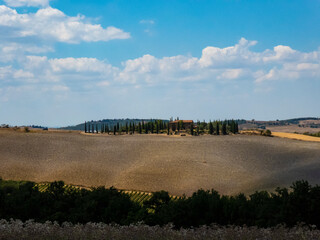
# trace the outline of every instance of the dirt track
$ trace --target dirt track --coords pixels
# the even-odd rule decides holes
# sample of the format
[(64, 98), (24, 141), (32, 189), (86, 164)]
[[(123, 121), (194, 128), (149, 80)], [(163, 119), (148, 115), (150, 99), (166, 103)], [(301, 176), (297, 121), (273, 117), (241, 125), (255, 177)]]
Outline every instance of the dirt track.
[(30, 180), (38, 182), (58, 180), (63, 180), (67, 183), (72, 184), (90, 186), (114, 186), (120, 189), (151, 191), (166, 190), (175, 195), (190, 194), (199, 188), (208, 189), (213, 188), (224, 194), (235, 194), (241, 192), (250, 193), (255, 190), (265, 189), (272, 190), (278, 186), (288, 186), (294, 181), (300, 179), (307, 179), (313, 184), (320, 184), (320, 143), (299, 141), (289, 139), (239, 135), (232, 136), (173, 137), (150, 135), (116, 136), (87, 136), (76, 133), (23, 133), (4, 131), (0, 131), (0, 176), (5, 179), (20, 180)]

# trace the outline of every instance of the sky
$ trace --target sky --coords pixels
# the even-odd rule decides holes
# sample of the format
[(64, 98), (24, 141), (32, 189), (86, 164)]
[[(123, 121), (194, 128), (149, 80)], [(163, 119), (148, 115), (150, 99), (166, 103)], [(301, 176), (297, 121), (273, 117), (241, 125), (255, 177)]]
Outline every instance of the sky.
[(245, 0), (109, 0), (0, 0), (0, 124), (21, 125), (40, 125), (54, 127), (72, 125), (91, 120), (122, 118), (174, 118), (198, 120), (239, 119), (273, 120), (300, 117), (320, 117), (320, 0)]

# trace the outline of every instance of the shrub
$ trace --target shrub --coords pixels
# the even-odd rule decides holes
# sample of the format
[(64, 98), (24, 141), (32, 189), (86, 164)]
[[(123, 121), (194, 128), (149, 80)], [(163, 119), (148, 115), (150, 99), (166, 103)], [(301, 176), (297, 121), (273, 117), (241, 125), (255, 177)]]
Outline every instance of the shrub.
[(270, 136), (272, 136), (272, 132), (268, 129), (261, 131), (261, 135), (264, 136), (272, 137)]
[(25, 127), (24, 130), (26, 133), (30, 132), (29, 128), (27, 127)]

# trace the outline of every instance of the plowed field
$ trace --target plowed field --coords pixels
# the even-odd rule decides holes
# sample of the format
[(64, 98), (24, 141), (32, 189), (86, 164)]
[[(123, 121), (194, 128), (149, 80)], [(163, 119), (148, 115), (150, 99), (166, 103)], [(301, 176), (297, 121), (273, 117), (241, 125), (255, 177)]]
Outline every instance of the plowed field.
[(43, 133), (26, 133), (1, 130), (0, 135), (0, 175), (3, 179), (20, 180), (29, 180), (38, 182), (62, 180), (69, 184), (89, 186), (114, 186), (121, 189), (147, 191), (167, 190), (173, 195), (190, 194), (200, 188), (207, 189), (213, 188), (223, 194), (251, 193), (256, 190), (272, 190), (278, 186), (289, 186), (293, 181), (301, 179), (309, 180), (313, 184), (320, 184), (320, 143), (300, 141), (290, 139), (240, 135), (229, 136), (174, 137), (150, 135), (137, 135), (117, 136), (97, 135), (93, 136), (80, 134), (76, 132), (72, 133), (47, 132)]

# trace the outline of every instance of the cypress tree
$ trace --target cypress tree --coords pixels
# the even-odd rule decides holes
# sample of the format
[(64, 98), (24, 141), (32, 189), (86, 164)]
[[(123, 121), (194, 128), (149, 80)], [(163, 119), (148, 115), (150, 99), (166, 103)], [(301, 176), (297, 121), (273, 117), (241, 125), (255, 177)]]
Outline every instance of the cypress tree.
[(150, 125), (151, 125), (151, 134), (155, 133), (154, 132), (154, 123), (152, 121)]
[(98, 133), (98, 124), (96, 124), (96, 133)]
[(116, 125), (116, 130), (119, 131), (120, 127), (120, 125), (118, 121)]
[(145, 125), (143, 120), (142, 123), (142, 130), (145, 130)]
[(92, 124), (92, 133), (94, 133), (94, 124)]
[(218, 120), (216, 123), (216, 134), (219, 135), (220, 133), (220, 128), (219, 130), (220, 126), (219, 127), (220, 124)]
[(235, 131), (235, 123), (233, 119), (231, 122), (231, 131), (234, 135)]
[(84, 124), (85, 132), (86, 134), (87, 132), (87, 125), (85, 120), (85, 126)]
[(142, 134), (142, 126), (140, 121), (138, 127), (139, 134)]
[(116, 134), (117, 128), (115, 124), (114, 127), (114, 131), (113, 132), (115, 136)]
[(148, 134), (148, 129), (149, 131), (148, 127), (149, 123), (146, 123), (145, 126), (145, 134)]
[(118, 132), (120, 136), (122, 132), (122, 126), (123, 125), (119, 124)]
[(225, 135), (227, 134), (227, 125), (225, 120), (222, 125), (222, 134)]
[(238, 123), (236, 121), (235, 123), (235, 133), (238, 133), (239, 131)]
[(135, 131), (135, 122), (133, 122), (132, 125), (132, 132), (134, 135)]
[(156, 127), (156, 133), (159, 134), (159, 124), (157, 122)]
[(170, 130), (169, 123), (167, 125), (167, 135), (169, 135), (170, 134)]
[(192, 137), (194, 133), (194, 125), (192, 121), (191, 125), (190, 130)]
[(210, 120), (209, 125), (209, 134), (212, 135), (214, 131), (212, 122)]
[(107, 124), (106, 127), (106, 131), (109, 136), (110, 129), (109, 128), (109, 124)]
[(128, 127), (128, 123), (126, 121), (125, 129), (127, 135), (129, 131)]

